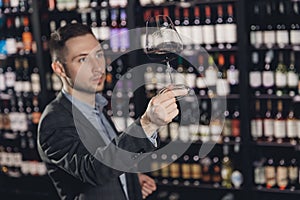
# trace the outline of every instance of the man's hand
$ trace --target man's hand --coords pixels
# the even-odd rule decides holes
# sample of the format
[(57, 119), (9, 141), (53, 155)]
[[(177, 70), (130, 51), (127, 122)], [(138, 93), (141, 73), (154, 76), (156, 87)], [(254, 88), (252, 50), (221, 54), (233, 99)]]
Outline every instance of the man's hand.
[(159, 127), (164, 126), (171, 122), (173, 118), (177, 116), (179, 112), (177, 108), (176, 100), (175, 97), (178, 96), (183, 96), (187, 94), (189, 92), (185, 89), (182, 89), (178, 90), (169, 90), (165, 92), (155, 96), (151, 99), (146, 110), (146, 111), (141, 118), (141, 124), (145, 132), (148, 136), (151, 136)]
[(155, 180), (150, 177), (144, 174), (138, 174), (139, 182), (141, 186), (143, 199), (144, 199), (148, 196), (154, 191), (156, 190), (156, 185)]

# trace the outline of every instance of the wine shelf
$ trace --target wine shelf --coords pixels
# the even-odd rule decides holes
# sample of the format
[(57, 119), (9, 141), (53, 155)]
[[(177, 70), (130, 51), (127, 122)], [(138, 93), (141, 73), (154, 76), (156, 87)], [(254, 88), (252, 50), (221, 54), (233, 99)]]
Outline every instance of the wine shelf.
[(294, 190), (286, 189), (282, 190), (274, 188), (253, 188), (252, 191), (257, 192), (273, 193), (291, 194), (300, 194), (300, 190)]

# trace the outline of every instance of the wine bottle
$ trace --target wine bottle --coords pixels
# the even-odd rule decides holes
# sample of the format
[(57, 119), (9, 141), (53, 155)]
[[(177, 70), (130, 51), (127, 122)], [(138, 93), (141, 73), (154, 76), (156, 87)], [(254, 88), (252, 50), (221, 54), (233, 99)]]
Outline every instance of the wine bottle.
[(219, 67), (218, 78), (216, 84), (216, 91), (217, 95), (221, 96), (225, 96), (229, 94), (230, 93), (230, 89), (229, 84), (227, 80), (227, 69), (225, 67), (225, 59), (223, 54), (219, 54), (218, 59), (218, 69)]
[(275, 30), (275, 28), (273, 24), (272, 25), (273, 21), (269, 19), (271, 19), (273, 13), (272, 12), (272, 5), (274, 5), (274, 2), (270, 2), (272, 1), (268, 2), (267, 1), (266, 8), (266, 16), (265, 16), (269, 23), (266, 26), (266, 28), (263, 33), (264, 44), (265, 44), (268, 49), (269, 47), (269, 49), (273, 47), (276, 41), (276, 36), (274, 28)]
[(195, 6), (194, 9), (194, 20), (193, 24), (191, 28), (192, 29), (192, 33), (191, 37), (195, 46), (193, 47), (197, 50), (198, 49), (200, 49), (200, 47), (203, 43), (203, 35), (202, 24), (200, 14), (200, 10), (199, 6)]
[(216, 84), (218, 77), (218, 71), (216, 67), (214, 65), (214, 61), (212, 56), (209, 56), (208, 59), (208, 67), (205, 71), (206, 84), (208, 87), (208, 95), (210, 96), (214, 96), (216, 93)]
[(298, 176), (299, 167), (298, 167), (296, 158), (292, 158), (290, 161), (290, 163), (288, 169), (289, 186), (290, 190), (294, 191), (295, 190), (297, 186), (297, 182), (299, 175)]
[(200, 138), (203, 143), (208, 142), (210, 139), (210, 134), (209, 136), (210, 130), (210, 123), (209, 108), (207, 100), (202, 100), (200, 106), (201, 106), (200, 113), (200, 121), (199, 126)]
[[(297, 20), (294, 20), (291, 25), (290, 28), (290, 41), (291, 45), (300, 45), (300, 26), (298, 22), (297, 21)], [(297, 16), (299, 16), (299, 9), (298, 2), (293, 2), (293, 15), (294, 19), (296, 19)]]
[(231, 54), (229, 60), (229, 64), (230, 64), (228, 69), (227, 70), (227, 80), (230, 85), (230, 92), (234, 94), (240, 93), (239, 92), (238, 88), (239, 80), (239, 71), (236, 67), (235, 60), (235, 55), (233, 54)]
[(265, 159), (263, 158), (258, 161), (255, 161), (254, 164), (254, 182), (258, 189), (260, 189), (265, 186), (266, 182), (265, 171)]
[(119, 31), (120, 37), (120, 51), (127, 51), (125, 50), (129, 49), (130, 45), (129, 32), (127, 26), (127, 16), (126, 11), (125, 9), (121, 9), (120, 12), (120, 27)]
[(236, 105), (234, 108), (231, 124), (232, 124), (232, 136), (236, 138), (236, 137), (240, 137), (240, 115), (238, 106)]
[[(279, 16), (282, 16), (278, 19), (280, 19), (280, 22), (277, 24), (276, 29), (276, 42), (279, 47), (282, 48), (289, 44), (289, 33), (285, 24), (287, 23), (283, 20), (286, 14), (286, 11), (285, 6), (283, 1), (280, 1), (279, 4)], [(281, 21), (282, 19), (282, 23)]]
[(203, 96), (207, 94), (207, 88), (205, 76), (205, 74), (204, 59), (203, 55), (200, 54), (198, 57), (198, 75), (196, 79), (196, 85), (198, 89), (199, 92), (197, 93), (201, 96)]
[(261, 101), (257, 100), (255, 102), (255, 112), (251, 121), (251, 134), (254, 141), (258, 141), (258, 140), (262, 139), (263, 135), (263, 122), (262, 118), (260, 114), (261, 110), (260, 106), (260, 102)]
[[(226, 26), (224, 22), (223, 11), (223, 7), (220, 3), (217, 7), (217, 19), (215, 24), (216, 42), (217, 44), (218, 42), (218, 48), (223, 49), (226, 39), (225, 37), (226, 33)], [(230, 37), (232, 37), (231, 35)]]
[(274, 138), (274, 119), (272, 111), (272, 104), (271, 100), (268, 100), (267, 103), (267, 109), (264, 117), (263, 123), (264, 137), (266, 137), (267, 141), (272, 142)]
[(268, 189), (272, 188), (276, 186), (276, 170), (273, 158), (269, 158), (267, 161), (265, 168), (266, 185), (266, 186)]
[(116, 9), (111, 9), (111, 26), (110, 33), (111, 37), (110, 38), (110, 47), (113, 52), (115, 52), (119, 51), (119, 36), (118, 23), (117, 19), (119, 14), (119, 11)]
[(283, 60), (283, 56), (282, 52), (279, 52), (278, 64), (277, 65), (275, 75), (276, 94), (278, 96), (283, 96), (281, 95), (286, 94), (287, 78), (287, 70), (286, 65), (285, 65)]
[(249, 76), (249, 82), (251, 89), (252, 87), (253, 93), (257, 96), (259, 96), (261, 93), (260, 88), (261, 90), (262, 82), (262, 74), (259, 67), (259, 56), (258, 52), (253, 52), (252, 54), (252, 58), (253, 70), (250, 71)]
[[(100, 25), (99, 29), (99, 37), (101, 41), (105, 41), (109, 39), (110, 35), (110, 29), (108, 25), (108, 18), (109, 14), (108, 13), (108, 9), (104, 8), (100, 10), (101, 27)], [(104, 50), (109, 48), (109, 45), (106, 41), (105, 44), (104, 42), (102, 46)]]
[(213, 157), (212, 162), (212, 173), (211, 177), (212, 183), (214, 186), (214, 187), (218, 187), (220, 186), (222, 181), (221, 172), (221, 162), (218, 156), (214, 156), (216, 157)]
[(277, 166), (277, 171), (276, 169), (277, 173), (276, 178), (277, 186), (278, 186), (280, 190), (282, 190), (286, 189), (286, 188), (288, 184), (288, 166), (287, 168), (286, 163), (284, 159), (280, 159), (279, 164), (279, 166)]
[(207, 157), (205, 157), (200, 161), (202, 168), (202, 179), (203, 183), (210, 184), (212, 180), (211, 179), (211, 168), (212, 162), (211, 158)]
[(227, 7), (227, 14), (228, 14), (225, 27), (225, 38), (227, 43), (226, 46), (229, 50), (232, 46), (232, 45), (236, 43), (237, 41), (237, 29), (235, 20), (233, 11), (233, 7), (232, 4), (228, 4)]
[(276, 140), (278, 143), (282, 143), (283, 141), (286, 136), (286, 120), (283, 114), (283, 105), (281, 100), (279, 100), (277, 104), (277, 110), (276, 117), (274, 121), (274, 136)]
[(189, 49), (193, 48), (192, 47), (191, 45), (192, 43), (192, 32), (190, 24), (190, 21), (189, 8), (184, 8), (183, 11), (183, 19), (179, 30), (181, 31), (179, 33), (183, 41), (183, 43), (186, 47), (184, 48)]
[(228, 188), (232, 188), (231, 179), (231, 177), (233, 169), (232, 162), (229, 156), (227, 155), (225, 155), (222, 161), (221, 173), (222, 179), (222, 186)]
[(259, 22), (261, 22), (263, 17), (262, 16), (262, 10), (259, 3), (258, 2), (254, 4), (253, 11), (254, 15), (253, 17), (253, 21), (250, 28), (251, 29), (250, 34), (250, 41), (251, 45), (255, 47), (255, 48), (259, 48), (262, 46), (263, 42), (263, 33), (262, 28)]
[(263, 72), (262, 73), (262, 79), (264, 90), (266, 94), (273, 94), (274, 86), (275, 83), (274, 78), (274, 73), (271, 68), (271, 62), (273, 58), (273, 51), (269, 51), (266, 53), (265, 60), (265, 68)]
[(290, 55), (290, 63), (287, 74), (287, 81), (288, 91), (290, 96), (295, 96), (297, 94), (299, 78), (295, 67), (295, 56), (294, 52), (291, 52)]
[(286, 134), (288, 139), (290, 143), (295, 145), (296, 144), (297, 132), (297, 126), (296, 119), (294, 113), (294, 108), (291, 104), (290, 108), (286, 122), (286, 126), (287, 126), (286, 130)]
[(211, 49), (212, 45), (215, 44), (215, 29), (213, 23), (212, 25), (211, 14), (211, 10), (210, 6), (206, 5), (205, 8), (205, 24), (204, 24), (202, 29), (203, 31), (203, 40), (206, 49)]

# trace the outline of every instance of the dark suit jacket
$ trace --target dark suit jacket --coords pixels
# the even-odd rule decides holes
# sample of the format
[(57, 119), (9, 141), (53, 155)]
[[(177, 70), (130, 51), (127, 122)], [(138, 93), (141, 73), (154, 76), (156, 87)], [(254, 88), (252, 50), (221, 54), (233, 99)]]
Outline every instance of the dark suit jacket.
[[(139, 120), (135, 121), (134, 125), (130, 126), (126, 132), (131, 134), (122, 133), (110, 145), (106, 145), (95, 128), (84, 116), (79, 110), (75, 108), (69, 100), (60, 92), (56, 99), (48, 105), (43, 113), (38, 130), (38, 148), (41, 158), (47, 165), (48, 173), (56, 188), (61, 199), (68, 200), (78, 199), (79, 200), (92, 200), (96, 199), (105, 200), (125, 200), (125, 195), (118, 177), (123, 173), (100, 162), (103, 159), (109, 159), (113, 163), (117, 163), (133, 170), (136, 165), (143, 157), (143, 152), (149, 152), (155, 149), (154, 145), (146, 138), (143, 130), (139, 124)], [(130, 200), (137, 200), (142, 199), (141, 190), (136, 173), (126, 173), (127, 184)], [(133, 153), (132, 155), (118, 156), (119, 148), (126, 150)], [(137, 137), (131, 136), (136, 135)]]

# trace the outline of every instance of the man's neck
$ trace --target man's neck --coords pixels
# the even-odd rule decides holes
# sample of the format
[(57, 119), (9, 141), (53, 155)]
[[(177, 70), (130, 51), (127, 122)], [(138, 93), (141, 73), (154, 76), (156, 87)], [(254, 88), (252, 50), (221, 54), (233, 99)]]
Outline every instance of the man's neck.
[(71, 95), (73, 97), (87, 104), (93, 106), (91, 107), (95, 107), (95, 93), (81, 91), (73, 88), (65, 87), (64, 86), (64, 91)]

